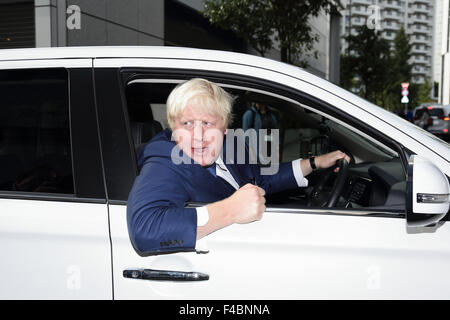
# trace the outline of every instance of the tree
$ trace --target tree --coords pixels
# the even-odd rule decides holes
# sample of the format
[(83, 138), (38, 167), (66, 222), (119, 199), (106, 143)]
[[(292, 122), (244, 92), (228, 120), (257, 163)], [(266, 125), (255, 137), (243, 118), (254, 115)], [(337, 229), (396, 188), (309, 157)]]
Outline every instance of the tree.
[(424, 82), (425, 83), (420, 84), (418, 90), (418, 104), (420, 104), (432, 101), (431, 94), (432, 86), (428, 78), (426, 78)]
[(340, 60), (340, 85), (344, 88), (349, 89), (347, 90), (352, 90), (356, 89), (357, 83), (356, 85), (355, 72), (356, 74), (355, 67), (355, 58), (354, 56), (346, 55), (341, 55)]
[(387, 82), (391, 74), (390, 63), (391, 65), (390, 47), (388, 41), (382, 38), (380, 33), (363, 25), (356, 29), (358, 35), (350, 35), (346, 37), (348, 48), (348, 53), (343, 55), (341, 65), (341, 74), (347, 78), (341, 78), (341, 84), (346, 88), (357, 92), (366, 99), (375, 103), (380, 104), (384, 107), (385, 103), (385, 97), (383, 94)]
[(204, 14), (212, 24), (231, 30), (253, 48), (262, 56), (278, 44), (281, 55), (281, 61), (307, 67), (306, 56), (312, 56), (317, 57), (317, 52), (313, 50), (314, 43), (318, 41), (318, 35), (314, 34), (309, 21), (310, 17), (317, 17), (321, 11), (329, 12), (334, 2), (330, 0), (311, 0), (307, 1), (289, 0), (205, 0), (205, 9)]
[(403, 82), (409, 82), (411, 78), (412, 72), (412, 65), (408, 62), (411, 57), (411, 52), (412, 46), (410, 43), (410, 38), (406, 33), (403, 26), (402, 26), (395, 36), (394, 41), (393, 55), (392, 59), (394, 74), (399, 85)]
[(416, 99), (415, 94), (415, 90), (417, 87), (413, 85), (411, 80), (412, 76), (412, 66), (409, 62), (411, 55), (411, 50), (412, 46), (409, 41), (410, 41), (409, 37), (402, 26), (395, 36), (391, 62), (391, 75), (386, 87), (385, 93), (387, 97), (386, 100), (391, 109), (395, 110), (397, 109), (401, 110), (405, 107), (401, 103), (401, 89), (402, 91), (401, 83), (410, 82), (410, 87), (409, 89), (410, 93), (409, 97), (412, 102)]

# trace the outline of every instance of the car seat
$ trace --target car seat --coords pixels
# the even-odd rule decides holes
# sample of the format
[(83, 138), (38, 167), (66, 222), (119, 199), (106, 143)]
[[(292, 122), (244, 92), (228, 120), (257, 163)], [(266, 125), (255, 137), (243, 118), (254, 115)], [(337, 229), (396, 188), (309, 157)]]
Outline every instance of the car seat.
[(163, 130), (161, 123), (155, 120), (154, 120), (152, 111), (150, 103), (138, 103), (134, 105), (133, 104), (133, 108), (129, 110), (130, 114), (130, 127), (134, 145), (136, 154), (137, 156), (143, 148), (155, 135)]

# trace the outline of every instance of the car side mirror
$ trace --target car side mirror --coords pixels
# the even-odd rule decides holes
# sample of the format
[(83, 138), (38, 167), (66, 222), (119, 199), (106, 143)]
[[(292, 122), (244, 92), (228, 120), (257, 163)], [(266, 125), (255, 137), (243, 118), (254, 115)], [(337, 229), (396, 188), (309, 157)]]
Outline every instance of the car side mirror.
[(432, 227), (444, 217), (449, 211), (450, 203), (450, 187), (449, 182), (445, 174), (436, 166), (432, 162), (425, 158), (417, 155), (411, 155), (408, 165), (408, 172), (406, 194), (406, 218), (408, 227)]

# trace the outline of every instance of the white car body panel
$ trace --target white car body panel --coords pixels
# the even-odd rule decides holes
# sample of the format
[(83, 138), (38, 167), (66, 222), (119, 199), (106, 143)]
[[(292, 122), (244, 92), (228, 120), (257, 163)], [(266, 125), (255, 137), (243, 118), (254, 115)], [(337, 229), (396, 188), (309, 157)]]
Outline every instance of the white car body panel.
[[(126, 206), (110, 206), (111, 233), (113, 241), (115, 299), (358, 299), (437, 299), (450, 297), (450, 278), (447, 273), (450, 262), (450, 225), (446, 223), (432, 233), (408, 233), (405, 219), (330, 215), (325, 214), (265, 212), (262, 220), (247, 225), (233, 225), (207, 236), (202, 244), (210, 250), (208, 254), (187, 253), (142, 257), (137, 255), (129, 239), (126, 222)], [(209, 280), (194, 282), (170, 282), (129, 279), (122, 276), (123, 270), (141, 268), (162, 270), (193, 271), (209, 274)]]
[[(79, 203), (74, 199), (70, 201), (57, 201), (14, 199), (0, 199), (0, 251), (2, 255), (0, 266), (0, 299), (112, 299), (112, 289), (111, 248), (109, 234), (107, 204)], [(15, 69), (61, 67), (69, 68), (92, 67), (92, 59), (61, 59), (59, 60), (42, 60), (0, 61), (0, 69)]]
[(96, 204), (69, 202), (8, 199), (0, 199), (0, 250), (1, 254), (0, 273), (0, 299), (112, 299), (112, 287), (111, 254), (109, 236), (107, 208), (105, 204)]

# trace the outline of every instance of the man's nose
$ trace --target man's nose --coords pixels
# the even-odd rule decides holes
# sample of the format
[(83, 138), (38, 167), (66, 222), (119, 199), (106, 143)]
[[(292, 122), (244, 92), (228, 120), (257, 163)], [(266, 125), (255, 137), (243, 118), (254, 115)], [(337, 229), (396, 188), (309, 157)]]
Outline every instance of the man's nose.
[(203, 130), (202, 123), (200, 122), (198, 123), (194, 123), (194, 132), (193, 130), (194, 136), (193, 134), (194, 141), (202, 141), (203, 139)]

